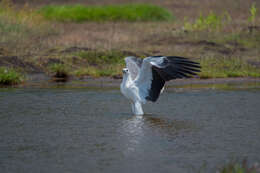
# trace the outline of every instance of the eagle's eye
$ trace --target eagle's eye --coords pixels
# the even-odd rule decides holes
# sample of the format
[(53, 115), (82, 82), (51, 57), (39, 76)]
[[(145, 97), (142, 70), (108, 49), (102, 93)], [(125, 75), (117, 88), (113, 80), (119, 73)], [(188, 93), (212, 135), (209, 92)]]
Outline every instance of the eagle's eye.
[(126, 68), (125, 67), (122, 71), (124, 74), (128, 72), (128, 69)]

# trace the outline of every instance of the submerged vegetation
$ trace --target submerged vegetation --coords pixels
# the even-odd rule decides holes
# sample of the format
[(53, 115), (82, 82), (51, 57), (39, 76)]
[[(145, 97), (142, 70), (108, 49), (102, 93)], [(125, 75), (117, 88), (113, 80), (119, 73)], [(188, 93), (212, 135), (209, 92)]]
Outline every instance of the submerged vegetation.
[(13, 85), (21, 83), (23, 81), (23, 77), (20, 73), (13, 69), (12, 68), (0, 67), (0, 85)]
[[(189, 6), (190, 10), (186, 10), (194, 15), (178, 11), (174, 6), (167, 6), (163, 3), (155, 5), (149, 4), (134, 4), (106, 5), (86, 5), (69, 3), (62, 5), (43, 4), (39, 9), (29, 5), (17, 5), (8, 0), (3, 0), (0, 4), (0, 66), (20, 67), (26, 71), (45, 72), (55, 77), (66, 78), (70, 75), (80, 77), (88, 76), (97, 77), (105, 76), (118, 78), (122, 75), (121, 69), (125, 66), (123, 57), (132, 55), (142, 57), (153, 55), (173, 55), (196, 58), (192, 59), (201, 63), (202, 71), (197, 75), (201, 78), (238, 77), (260, 77), (260, 31), (258, 9), (260, 4), (254, 3), (247, 6), (242, 17), (233, 12), (232, 6), (221, 11), (198, 9), (193, 6)], [(19, 57), (19, 61), (12, 60), (12, 56)], [(191, 11), (194, 7), (197, 11)]]
[(163, 8), (155, 5), (143, 4), (137, 4), (115, 5), (93, 6), (84, 6), (79, 4), (77, 5), (65, 5), (61, 6), (55, 5), (51, 5), (41, 8), (39, 12), (47, 19), (65, 22), (72, 22), (95, 21), (99, 22), (104, 21), (132, 21), (130, 22), (137, 21), (163, 21), (172, 20), (173, 16), (170, 12)]
[(249, 166), (249, 163), (248, 165), (247, 160), (243, 160), (242, 162), (234, 161), (230, 162), (222, 167), (219, 171), (216, 172), (221, 173), (258, 173), (260, 172), (260, 168), (258, 164), (254, 164), (253, 166)]

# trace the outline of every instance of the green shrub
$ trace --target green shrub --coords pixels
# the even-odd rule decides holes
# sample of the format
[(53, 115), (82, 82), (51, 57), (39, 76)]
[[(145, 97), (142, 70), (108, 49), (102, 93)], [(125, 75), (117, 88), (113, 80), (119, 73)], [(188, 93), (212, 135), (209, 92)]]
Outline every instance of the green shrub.
[(60, 78), (67, 78), (69, 74), (68, 70), (64, 64), (54, 63), (56, 64), (53, 64), (49, 66), (48, 67), (48, 68), (53, 75), (53, 77)]
[(12, 68), (0, 67), (0, 85), (13, 85), (21, 83), (23, 79), (23, 76), (19, 73), (13, 69)]
[(248, 19), (249, 22), (253, 25), (255, 25), (255, 21), (257, 12), (257, 9), (254, 2), (251, 6), (250, 11), (250, 15)]
[(72, 5), (65, 5), (61, 6), (55, 5), (51, 5), (43, 7), (38, 12), (48, 19), (65, 22), (72, 22), (95, 21), (164, 21), (173, 19), (173, 15), (168, 11), (164, 8), (153, 5), (145, 4), (127, 4), (123, 5), (114, 5), (94, 6)]
[(213, 31), (220, 30), (223, 26), (226, 23), (231, 21), (232, 20), (230, 15), (227, 12), (220, 16), (219, 16), (213, 12), (209, 12), (211, 13), (207, 16), (203, 16), (201, 13), (200, 16), (195, 21), (195, 23), (191, 23), (187, 21), (185, 21), (184, 28), (187, 30), (204, 30)]

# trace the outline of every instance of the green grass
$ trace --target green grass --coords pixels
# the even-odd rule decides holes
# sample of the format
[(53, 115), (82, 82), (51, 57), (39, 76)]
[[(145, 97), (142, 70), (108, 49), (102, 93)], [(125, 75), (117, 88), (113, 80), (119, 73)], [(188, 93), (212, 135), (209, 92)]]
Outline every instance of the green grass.
[[(221, 15), (217, 15), (216, 13), (212, 12), (210, 12), (207, 16), (203, 16), (201, 13), (200, 15), (195, 21), (194, 23), (191, 23), (187, 21), (185, 21), (184, 26), (185, 29), (188, 30), (194, 31), (195, 30), (200, 31), (204, 30), (211, 31), (217, 31), (221, 30), (223, 26), (232, 20), (232, 19), (228, 12), (224, 13)], [(187, 20), (186, 18), (185, 20)]]
[(121, 74), (122, 69), (124, 65), (124, 58), (125, 56), (123, 52), (119, 51), (109, 50), (111, 51), (98, 51), (94, 50), (90, 51), (83, 51), (75, 54), (77, 56), (83, 60), (84, 60), (87, 65), (78, 69), (73, 72), (73, 74), (79, 77), (82, 76), (105, 77), (111, 76), (110, 77), (116, 76), (120, 76)]
[(118, 77), (122, 76), (122, 71), (123, 65), (116, 64), (118, 65), (112, 65), (114, 66), (109, 65), (103, 66), (89, 66), (83, 67), (79, 69), (75, 70), (73, 74), (76, 76), (80, 77), (84, 76), (101, 77)]
[(246, 48), (255, 48), (260, 50), (260, 29), (259, 31), (255, 31), (251, 33), (247, 32), (241, 32), (231, 33), (227, 35), (223, 35), (223, 36), (216, 39), (219, 43), (224, 44), (228, 43), (229, 42), (237, 43), (237, 44), (241, 45)]
[(81, 58), (86, 60), (89, 65), (96, 65), (113, 64), (120, 64), (124, 63), (124, 54), (122, 52), (118, 51), (110, 50), (112, 51), (98, 51), (94, 50), (92, 51), (83, 51), (76, 54), (77, 55)]
[[(4, 56), (14, 55), (27, 62), (31, 63), (49, 73), (55, 77), (63, 77), (69, 75), (74, 75), (81, 76), (88, 75), (96, 77), (109, 76), (121, 76), (121, 70), (125, 65), (123, 57), (130, 55), (121, 50), (127, 50), (137, 54), (141, 52), (147, 55), (160, 51), (162, 55), (176, 55), (201, 58), (202, 72), (198, 75), (202, 78), (227, 77), (260, 77), (259, 65), (260, 35), (260, 30), (256, 27), (250, 32), (247, 25), (254, 25), (258, 22), (257, 10), (257, 6), (253, 4), (250, 9), (250, 19), (245, 18), (244, 20), (238, 21), (227, 13), (220, 13), (219, 11), (208, 13), (203, 12), (192, 22), (192, 18), (188, 18), (180, 23), (172, 23), (173, 15), (165, 9), (155, 5), (143, 4), (109, 5), (99, 6), (67, 5), (56, 5), (46, 6), (39, 9), (35, 9), (19, 6), (18, 8), (8, 0), (4, 0), (0, 2), (0, 54)], [(48, 67), (41, 64), (49, 64), (54, 62), (47, 63), (45, 58), (34, 58), (45, 56), (44, 50), (55, 47), (73, 47), (79, 43), (83, 48), (87, 48), (92, 44), (88, 51), (80, 51), (88, 49), (79, 49), (76, 51), (68, 51), (64, 53), (57, 51), (53, 52), (49, 51), (45, 54), (51, 59), (57, 57), (62, 64), (54, 64)], [(99, 21), (93, 22), (85, 23), (83, 28), (92, 28), (82, 35), (82, 27), (74, 23), (66, 23), (61, 25), (57, 22), (49, 21), (45, 19), (67, 22)], [(129, 29), (129, 22), (136, 21), (166, 21), (159, 24), (155, 22), (139, 22), (132, 25)], [(135, 33), (139, 33), (138, 38), (131, 36)], [(115, 23), (113, 22), (101, 23), (104, 21), (121, 21)], [(60, 32), (55, 33), (56, 30), (51, 30), (55, 26)], [(189, 32), (183, 32), (183, 26)], [(3, 63), (9, 63), (4, 58)], [(23, 63), (19, 63), (23, 69)], [(109, 51), (102, 51), (109, 48)], [(7, 60), (12, 64), (11, 60)]]
[(241, 161), (243, 162), (234, 161), (230, 162), (225, 165), (218, 171), (216, 172), (223, 173), (258, 173), (260, 171), (260, 167), (256, 164), (252, 166), (249, 166), (246, 160)]
[(254, 2), (251, 6), (250, 11), (249, 9), (250, 13), (250, 17), (248, 19), (249, 23), (251, 23), (251, 25), (255, 25), (256, 23), (256, 18), (257, 10), (258, 10), (255, 5), (255, 4)]
[(260, 69), (251, 65), (248, 64), (245, 60), (241, 58), (231, 57), (204, 57), (206, 58), (202, 58), (200, 62), (202, 67), (202, 72), (198, 75), (202, 78), (217, 78), (236, 77), (260, 77)]
[(69, 72), (65, 65), (63, 64), (56, 63), (54, 64), (53, 64), (49, 66), (48, 67), (49, 71), (52, 73), (53, 77), (60, 78), (67, 78), (69, 74)]
[(65, 5), (61, 6), (55, 5), (51, 5), (43, 7), (39, 10), (40, 14), (41, 14), (47, 19), (64, 22), (72, 22), (95, 21), (99, 22), (104, 21), (132, 21), (130, 22), (137, 21), (165, 21), (173, 19), (173, 15), (167, 10), (161, 7), (153, 5), (147, 4), (127, 4), (123, 5), (113, 5), (95, 6), (73, 5)]
[(12, 68), (0, 67), (0, 85), (13, 85), (21, 83), (23, 80), (23, 76), (19, 73), (13, 69)]
[[(122, 76), (122, 69), (125, 65), (124, 58), (127, 54), (121, 51), (110, 50), (108, 51), (88, 50), (90, 51), (83, 51), (72, 54), (73, 57), (77, 57), (81, 65), (78, 65), (71, 69), (71, 74), (80, 77), (84, 76), (101, 77), (118, 77)], [(199, 62), (201, 63), (202, 68), (200, 73), (198, 74), (200, 78), (206, 79), (207, 78), (217, 78), (240, 77), (260, 77), (260, 70), (257, 66), (259, 60), (257, 58), (255, 61), (256, 65), (252, 65), (248, 62), (246, 58), (242, 57), (232, 56), (227, 55), (227, 56), (216, 54), (210, 55), (205, 55), (201, 58)], [(72, 64), (68, 66), (74, 66)]]

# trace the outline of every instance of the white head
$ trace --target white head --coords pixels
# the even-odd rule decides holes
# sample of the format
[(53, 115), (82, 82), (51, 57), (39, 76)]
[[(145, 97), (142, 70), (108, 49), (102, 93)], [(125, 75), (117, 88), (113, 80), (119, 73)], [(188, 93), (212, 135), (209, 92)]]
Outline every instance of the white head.
[(129, 78), (129, 70), (127, 68), (123, 68), (122, 70), (123, 74), (123, 83), (125, 83)]
[(126, 68), (124, 68), (122, 69), (123, 75), (124, 76), (128, 76), (129, 72), (130, 71)]

